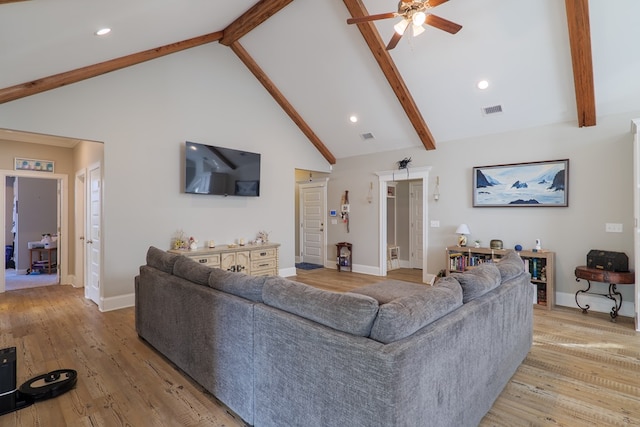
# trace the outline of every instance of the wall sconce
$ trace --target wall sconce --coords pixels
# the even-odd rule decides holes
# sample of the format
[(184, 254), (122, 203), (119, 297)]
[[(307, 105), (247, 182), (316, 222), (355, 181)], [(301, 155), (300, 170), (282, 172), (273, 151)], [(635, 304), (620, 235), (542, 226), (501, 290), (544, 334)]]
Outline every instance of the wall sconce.
[(373, 192), (372, 194), (373, 186), (373, 182), (370, 182), (370, 185), (367, 197), (367, 201), (370, 205), (372, 203), (373, 199)]
[(439, 186), (439, 176), (437, 176), (436, 179), (436, 184), (434, 190), (433, 197), (436, 202), (438, 201), (440, 197)]
[(470, 230), (467, 224), (462, 224), (456, 229), (456, 234), (459, 234), (458, 241), (458, 246), (462, 247), (466, 247), (467, 243), (467, 238), (466, 236), (471, 234)]

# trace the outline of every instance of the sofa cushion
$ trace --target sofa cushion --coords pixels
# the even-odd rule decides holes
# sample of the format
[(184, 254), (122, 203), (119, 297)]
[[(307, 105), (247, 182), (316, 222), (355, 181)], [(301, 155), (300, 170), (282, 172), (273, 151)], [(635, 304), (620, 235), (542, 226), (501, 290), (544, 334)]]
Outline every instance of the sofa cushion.
[(262, 302), (262, 289), (267, 276), (252, 276), (242, 273), (228, 271), (217, 268), (213, 268), (209, 277), (208, 285), (212, 288), (256, 302)]
[(518, 253), (514, 250), (509, 250), (499, 261), (496, 265), (501, 275), (502, 283), (521, 274), (524, 270), (524, 264)]
[(177, 259), (181, 255), (166, 252), (153, 246), (150, 246), (147, 252), (146, 259), (146, 264), (149, 266), (170, 274), (173, 272), (174, 265)]
[(208, 285), (209, 277), (211, 273), (212, 269), (192, 259), (185, 256), (179, 256), (174, 265), (173, 273), (174, 275), (201, 285)]
[(461, 285), (463, 294), (463, 304), (481, 296), (500, 285), (501, 281), (501, 276), (500, 272), (494, 263), (485, 263), (471, 269), (463, 273), (452, 273), (451, 277), (455, 278)]
[(370, 337), (375, 340), (386, 344), (405, 338), (461, 306), (463, 298), (461, 286), (455, 279), (448, 277), (440, 280), (433, 286), (397, 281), (386, 281), (356, 289), (350, 292), (372, 296), (382, 303), (371, 331)]
[(316, 322), (337, 330), (360, 336), (368, 336), (375, 318), (378, 311), (378, 302), (373, 298), (361, 295), (332, 292), (289, 280), (279, 277), (270, 277), (265, 280), (262, 298), (265, 304)]

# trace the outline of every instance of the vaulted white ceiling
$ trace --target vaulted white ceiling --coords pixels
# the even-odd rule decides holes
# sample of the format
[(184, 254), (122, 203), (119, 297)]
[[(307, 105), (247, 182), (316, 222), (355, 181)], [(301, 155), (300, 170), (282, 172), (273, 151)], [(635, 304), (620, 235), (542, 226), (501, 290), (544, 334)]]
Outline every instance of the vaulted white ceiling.
[[(453, 140), (566, 121), (578, 126), (565, 3), (559, 0), (518, 1), (510, 0), (452, 0), (433, 9), (433, 13), (464, 26), (455, 36), (430, 27), (416, 39), (406, 35), (390, 54), (438, 145)], [(345, 24), (350, 14), (342, 0), (295, 0), (238, 41), (337, 158), (423, 145), (356, 26)], [(0, 89), (221, 30), (255, 5), (256, 0), (113, 0), (102, 2), (92, 0), (32, 0), (0, 5)], [(589, 5), (597, 117), (629, 111), (640, 111), (640, 57), (636, 52), (640, 34), (640, 3), (636, 0), (590, 0)], [(362, 0), (370, 14), (396, 11), (396, 0)], [(391, 36), (396, 18), (376, 22), (376, 27), (385, 43)], [(482, 108), (501, 104), (503, 113), (484, 116)], [(108, 26), (114, 31), (103, 39), (93, 35), (97, 28)], [(483, 92), (475, 86), (481, 78), (490, 81), (490, 87)], [(372, 133), (375, 139), (363, 140), (363, 133)], [(351, 114), (360, 117), (355, 125), (349, 121)]]

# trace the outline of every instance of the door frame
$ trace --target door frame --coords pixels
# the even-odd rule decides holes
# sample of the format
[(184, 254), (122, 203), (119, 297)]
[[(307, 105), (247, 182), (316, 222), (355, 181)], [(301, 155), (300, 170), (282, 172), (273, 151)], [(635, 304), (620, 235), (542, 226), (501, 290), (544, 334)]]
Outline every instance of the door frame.
[(634, 296), (634, 306), (635, 330), (640, 332), (640, 222), (640, 132), (640, 118), (631, 120), (631, 132), (633, 135), (633, 153), (634, 165), (633, 169), (634, 181), (633, 185), (634, 225), (634, 259), (635, 273)]
[[(3, 182), (0, 186), (0, 200), (3, 204), (0, 210), (0, 223), (5, 224), (6, 189), (6, 178), (9, 176), (57, 180), (59, 190), (57, 195), (58, 217), (58, 250), (57, 254), (58, 258), (58, 265), (59, 283), (70, 283), (68, 275), (68, 198), (67, 194), (68, 184), (68, 176), (64, 174), (47, 173), (34, 171), (8, 170), (0, 169), (0, 178)], [(0, 293), (4, 293), (6, 289), (5, 275), (6, 271), (4, 261), (0, 266)], [(0, 234), (0, 246), (4, 248), (6, 244), (4, 232)]]
[(86, 213), (87, 209), (86, 205), (87, 191), (87, 169), (84, 168), (76, 172), (74, 184), (74, 226), (75, 236), (74, 246), (75, 250), (74, 269), (75, 276), (74, 287), (84, 287), (86, 283), (86, 247), (85, 243), (86, 231)]
[(319, 179), (320, 180), (310, 182), (308, 181), (298, 182), (299, 215), (299, 247), (301, 251), (296, 255), (302, 259), (301, 254), (303, 250), (303, 243), (304, 239), (303, 230), (303, 223), (304, 201), (302, 197), (302, 190), (306, 188), (320, 187), (323, 189), (322, 194), (324, 209), (322, 213), (323, 228), (322, 237), (322, 260), (323, 266), (327, 266), (327, 253), (326, 255), (327, 247), (327, 186), (329, 178)]
[(428, 220), (428, 179), (431, 166), (410, 168), (404, 170), (400, 170), (382, 171), (376, 172), (379, 182), (379, 240), (380, 244), (379, 251), (379, 256), (380, 276), (386, 276), (387, 272), (386, 254), (387, 252), (387, 186), (389, 182), (399, 181), (422, 180), (423, 196), (423, 245), (422, 276), (423, 282), (428, 283), (431, 281), (431, 275), (427, 272), (428, 262)]

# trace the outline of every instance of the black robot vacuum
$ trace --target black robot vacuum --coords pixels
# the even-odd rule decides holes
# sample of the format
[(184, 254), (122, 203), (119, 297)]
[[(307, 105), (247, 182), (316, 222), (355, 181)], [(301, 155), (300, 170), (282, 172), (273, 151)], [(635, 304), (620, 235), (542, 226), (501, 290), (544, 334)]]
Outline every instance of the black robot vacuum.
[(27, 381), (17, 388), (16, 383), (17, 373), (16, 368), (17, 362), (16, 347), (10, 347), (0, 350), (0, 416), (29, 406), (37, 402), (53, 398), (70, 390), (74, 387), (77, 381), (77, 371), (70, 369), (61, 369), (37, 376)]

